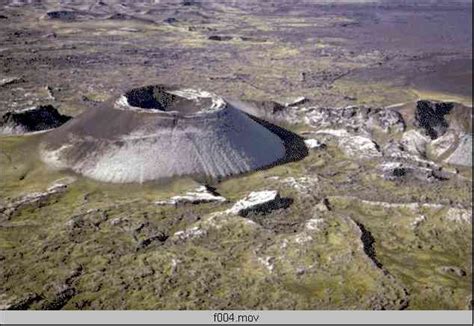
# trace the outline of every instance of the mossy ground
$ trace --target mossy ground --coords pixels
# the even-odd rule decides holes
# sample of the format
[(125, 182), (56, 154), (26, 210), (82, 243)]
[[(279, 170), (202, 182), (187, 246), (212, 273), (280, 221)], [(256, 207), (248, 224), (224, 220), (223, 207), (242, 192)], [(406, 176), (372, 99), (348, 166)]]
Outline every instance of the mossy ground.
[[(446, 209), (416, 211), (362, 204), (361, 200), (406, 203), (438, 203), (448, 206), (471, 207), (472, 171), (460, 168), (460, 177), (426, 183), (417, 180), (387, 181), (380, 176), (377, 159), (361, 161), (347, 157), (332, 144), (324, 150), (312, 151), (306, 159), (216, 183), (217, 190), (231, 202), (223, 204), (186, 205), (178, 207), (156, 206), (154, 202), (196, 188), (197, 182), (181, 179), (166, 184), (116, 185), (100, 183), (63, 171), (51, 170), (38, 160), (37, 147), (42, 135), (0, 138), (0, 205), (7, 205), (27, 194), (45, 191), (54, 181), (68, 176), (78, 179), (61, 192), (37, 204), (23, 206), (10, 217), (0, 214), (0, 304), (12, 304), (34, 292), (41, 297), (28, 306), (29, 310), (50, 307), (65, 286), (75, 289), (74, 296), (62, 303), (65, 309), (468, 309), (472, 298), (472, 224), (446, 221)], [(363, 104), (376, 107), (415, 100), (419, 97), (450, 98), (469, 103), (467, 96), (447, 94), (442, 87), (419, 89), (406, 81), (439, 65), (446, 57), (472, 57), (472, 40), (454, 39), (460, 35), (458, 23), (468, 21), (470, 9), (429, 10), (410, 9), (413, 24), (436, 24), (436, 33), (442, 40), (416, 36), (416, 32), (428, 30), (421, 25), (411, 30), (406, 43), (384, 44), (385, 32), (377, 33), (377, 18), (409, 12), (395, 7), (375, 13), (373, 7), (346, 8), (315, 6), (307, 1), (304, 7), (270, 8), (246, 2), (215, 3), (213, 8), (189, 7), (153, 8), (147, 19), (107, 19), (107, 15), (82, 21), (60, 21), (41, 18), (47, 10), (59, 9), (48, 4), (3, 7), (0, 34), (2, 41), (0, 73), (22, 79), (18, 82), (0, 87), (0, 108), (2, 112), (43, 103), (53, 103), (62, 113), (74, 116), (94, 105), (134, 87), (162, 83), (201, 88), (231, 98), (287, 102), (304, 95), (318, 105), (332, 107)], [(283, 197), (294, 199), (291, 207), (263, 215), (209, 217), (212, 213), (226, 209), (250, 192), (265, 189), (278, 189)], [(358, 222), (375, 237), (373, 247), (382, 270), (365, 254)], [(197, 226), (205, 234), (186, 241), (173, 241), (173, 233)], [(170, 237), (167, 241), (140, 245), (159, 233)], [(129, 3), (130, 16), (145, 12), (136, 3)], [(323, 198), (330, 198), (330, 211), (316, 209)], [(210, 35), (231, 35), (230, 41), (209, 40)], [(451, 37), (448, 49), (433, 48), (427, 41), (443, 45)], [(308, 229), (307, 222), (319, 218), (319, 229)], [(414, 229), (412, 222), (422, 214), (426, 220)], [(295, 132), (308, 131), (309, 126), (290, 126)], [(389, 30), (396, 33), (407, 24), (402, 22)], [(174, 15), (176, 23), (163, 22)], [(53, 98), (44, 90), (49, 85)]]
[[(230, 203), (174, 206), (157, 206), (153, 202), (197, 187), (193, 180), (178, 180), (167, 184), (123, 185), (105, 184), (79, 177), (64, 191), (38, 206), (24, 207), (8, 219), (3, 219), (0, 234), (2, 291), (10, 301), (18, 300), (30, 293), (38, 293), (42, 298), (31, 304), (30, 309), (40, 309), (54, 301), (61, 286), (67, 284), (75, 289), (75, 295), (63, 305), (65, 309), (401, 309), (408, 305), (408, 309), (465, 309), (469, 304), (471, 268), (471, 225), (445, 221), (445, 210), (424, 209), (416, 213), (403, 208), (390, 209), (364, 204), (351, 196), (373, 200), (438, 202), (442, 199), (464, 205), (470, 201), (467, 183), (440, 182), (426, 186), (415, 182), (404, 185), (384, 180), (373, 172), (375, 162), (355, 161), (349, 164), (346, 157), (335, 147), (330, 146), (324, 150), (313, 151), (305, 159), (218, 183), (216, 188)], [(2, 152), (16, 162), (28, 162), (29, 188), (20, 187), (18, 178), (26, 168), (22, 164), (14, 168), (9, 160), (2, 161), (2, 190), (5, 203), (29, 191), (43, 191), (55, 180), (70, 174), (49, 169), (25, 151), (42, 137), (38, 135), (2, 138)], [(278, 189), (282, 197), (293, 198), (293, 203), (289, 208), (262, 215), (210, 217), (213, 212), (224, 210), (250, 192), (265, 189)], [(384, 269), (379, 269), (364, 252), (360, 233), (354, 221), (362, 223), (375, 239), (375, 252)], [(173, 233), (197, 226), (205, 235), (182, 241), (173, 240)], [(140, 241), (160, 233), (170, 236), (164, 243), (156, 242), (140, 248)], [(289, 177), (303, 184), (302, 178), (310, 178), (305, 194), (286, 181)], [(330, 198), (330, 212), (314, 209), (323, 198)], [(441, 270), (444, 265), (462, 269), (466, 274), (461, 276)], [(304, 226), (312, 219), (322, 219), (322, 225), (315, 230)], [(421, 213), (427, 220), (414, 229), (411, 224)]]

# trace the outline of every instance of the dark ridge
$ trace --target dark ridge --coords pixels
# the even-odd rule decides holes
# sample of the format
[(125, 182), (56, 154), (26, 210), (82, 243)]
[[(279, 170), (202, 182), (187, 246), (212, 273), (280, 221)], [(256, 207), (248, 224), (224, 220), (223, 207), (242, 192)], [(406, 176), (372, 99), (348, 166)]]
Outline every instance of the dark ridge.
[(164, 18), (164, 22), (170, 24), (172, 24), (178, 22), (178, 20), (177, 19), (173, 17), (170, 17), (165, 19)]
[(44, 310), (59, 310), (64, 307), (67, 303), (76, 293), (75, 289), (73, 288), (68, 288), (64, 290), (60, 292), (59, 292), (54, 300), (51, 301), (46, 303), (42, 308)]
[(407, 173), (406, 169), (404, 168), (396, 168), (394, 169), (393, 170), (393, 176), (398, 177), (402, 177), (406, 175)]
[(267, 40), (263, 38), (259, 38), (249, 37), (242, 36), (238, 38), (241, 38), (239, 39), (245, 42), (257, 42), (262, 43), (267, 41)]
[(55, 19), (59, 20), (68, 21), (75, 20), (78, 16), (77, 12), (64, 10), (60, 10), (58, 11), (51, 11), (46, 13), (46, 17), (50, 19)]
[(41, 105), (29, 110), (8, 112), (3, 115), (0, 120), (0, 127), (21, 127), (27, 132), (31, 132), (45, 130), (59, 127), (72, 118), (66, 115), (62, 115), (51, 105)]
[(128, 15), (120, 13), (115, 13), (108, 17), (107, 19), (112, 20), (127, 20), (132, 19), (134, 18), (129, 15)]
[(206, 184), (205, 187), (208, 192), (215, 196), (221, 196), (221, 194), (216, 190), (218, 189), (210, 185)]
[[(280, 159), (266, 166), (262, 167), (256, 170), (265, 170), (279, 165), (304, 159), (309, 153), (308, 149), (304, 142), (304, 138), (290, 131), (257, 117), (243, 111), (250, 118), (278, 136), (283, 142), (285, 149), (285, 155)], [(192, 178), (200, 183), (208, 185), (218, 183), (233, 177), (232, 175), (224, 177), (213, 178), (203, 175), (197, 175)], [(248, 173), (252, 173), (255, 171), (249, 171)], [(247, 173), (244, 173), (240, 175), (245, 175)]]
[(287, 197), (278, 197), (277, 200), (262, 204), (257, 206), (242, 210), (239, 215), (243, 217), (247, 217), (259, 224), (257, 216), (262, 216), (270, 214), (273, 211), (281, 209), (285, 209), (289, 207), (294, 203), (294, 199)]
[(372, 235), (370, 231), (367, 230), (363, 224), (356, 221), (355, 221), (361, 232), (361, 240), (363, 243), (363, 249), (366, 254), (374, 263), (378, 268), (383, 269), (383, 265), (380, 263), (376, 257), (375, 246), (374, 248), (375, 239)]
[(149, 24), (154, 24), (155, 22), (154, 20), (140, 17), (127, 14), (117, 13), (115, 13), (111, 15), (105, 18), (105, 19), (109, 20), (126, 21), (134, 20), (135, 21), (144, 23)]
[(213, 35), (212, 35), (208, 37), (209, 40), (218, 41), (229, 41), (233, 39), (233, 37), (231, 36), (214, 35)]
[(265, 111), (263, 112), (268, 112), (272, 114), (276, 114), (277, 113), (282, 112), (285, 110), (285, 106), (277, 102), (273, 101), (252, 101), (251, 103), (255, 105), (258, 109)]
[(183, 6), (189, 6), (198, 5), (199, 3), (198, 1), (194, 0), (183, 0), (182, 3)]
[(10, 307), (7, 308), (7, 310), (26, 310), (34, 303), (40, 300), (41, 300), (41, 296), (36, 293), (33, 293), (29, 294), (25, 297), (17, 302), (13, 303)]
[(159, 233), (155, 235), (145, 239), (138, 241), (137, 248), (136, 246), (136, 251), (139, 251), (140, 249), (144, 249), (148, 247), (153, 243), (155, 242), (161, 245), (169, 238), (169, 236), (162, 232), (159, 232)]
[(283, 141), (285, 148), (285, 156), (281, 159), (277, 161), (269, 167), (271, 167), (282, 164), (301, 160), (309, 154), (308, 149), (305, 144), (303, 138), (296, 134), (290, 131), (264, 120), (254, 116), (247, 114), (249, 117), (275, 134)]
[(423, 101), (418, 101), (415, 113), (415, 125), (424, 129), (431, 139), (435, 139), (444, 134), (449, 126), (448, 122), (445, 120), (444, 116), (450, 112), (453, 109), (454, 105), (453, 103), (433, 103), (429, 101)]
[[(396, 279), (384, 268), (382, 263), (377, 259), (376, 255), (375, 246), (374, 248), (375, 239), (371, 233), (371, 232), (367, 230), (363, 224), (357, 221), (354, 221), (360, 230), (361, 232), (361, 240), (363, 243), (363, 249), (365, 253), (372, 261), (385, 275), (394, 280)], [(410, 303), (409, 298), (409, 293), (407, 289), (402, 286), (402, 289), (404, 293), (404, 297), (401, 298), (399, 303), (400, 305), (398, 309), (403, 310), (407, 309)], [(381, 309), (384, 310), (384, 307)]]
[(163, 111), (176, 111), (185, 114), (194, 113), (200, 111), (203, 107), (210, 106), (213, 101), (209, 98), (201, 98), (197, 100), (190, 100), (167, 92), (171, 89), (164, 86), (146, 86), (139, 88), (133, 89), (125, 93), (128, 103), (132, 106), (144, 109), (155, 109)]

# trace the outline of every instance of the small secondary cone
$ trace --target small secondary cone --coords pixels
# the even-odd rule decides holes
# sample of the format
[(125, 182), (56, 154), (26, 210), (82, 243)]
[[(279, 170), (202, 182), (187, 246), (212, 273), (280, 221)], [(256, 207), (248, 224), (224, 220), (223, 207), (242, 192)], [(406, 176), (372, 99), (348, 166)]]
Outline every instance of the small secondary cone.
[(102, 107), (90, 109), (46, 135), (40, 146), (41, 159), (52, 167), (71, 169), (78, 173), (97, 180), (117, 183), (140, 182), (170, 178), (180, 176), (187, 176), (217, 179), (259, 169), (276, 163), (285, 156), (285, 145), (280, 137), (220, 97), (207, 92), (159, 85), (133, 89), (116, 99), (106, 102)]

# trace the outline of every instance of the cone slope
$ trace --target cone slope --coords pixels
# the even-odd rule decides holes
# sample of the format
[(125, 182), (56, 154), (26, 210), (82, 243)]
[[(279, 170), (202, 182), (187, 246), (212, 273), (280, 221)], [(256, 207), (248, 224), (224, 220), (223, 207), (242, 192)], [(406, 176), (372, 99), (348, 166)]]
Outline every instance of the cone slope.
[[(246, 114), (212, 94), (186, 90), (182, 92), (172, 90), (178, 97), (171, 101), (172, 110), (167, 111), (165, 107), (157, 108), (152, 107), (146, 108), (132, 107), (122, 95), (117, 101), (109, 102), (100, 108), (89, 110), (72, 121), (53, 131), (46, 137), (41, 146), (41, 156), (44, 161), (52, 166), (60, 168), (69, 168), (76, 172), (97, 180), (116, 183), (141, 182), (183, 176), (214, 178), (221, 178), (259, 169), (275, 163), (285, 155), (285, 148), (281, 138), (250, 118)], [(180, 108), (180, 103), (185, 103), (185, 108)]]

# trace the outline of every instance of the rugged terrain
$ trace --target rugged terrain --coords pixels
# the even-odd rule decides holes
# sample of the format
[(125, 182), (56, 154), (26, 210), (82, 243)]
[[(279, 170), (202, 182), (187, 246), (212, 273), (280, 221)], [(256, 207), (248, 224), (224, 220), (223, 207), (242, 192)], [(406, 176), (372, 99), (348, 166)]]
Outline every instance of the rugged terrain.
[[(161, 1), (156, 4), (118, 1), (76, 2), (2, 1), (0, 9), (0, 129), (0, 257), (0, 304), (3, 309), (472, 309), (472, 34), (471, 4), (467, 2), (346, 1), (329, 4), (324, 2), (236, 1)], [(134, 87), (159, 83), (204, 89), (226, 97), (260, 123), (284, 127), (305, 138), (308, 155), (274, 167), (217, 182), (201, 183), (186, 177), (166, 182), (115, 184), (94, 181), (66, 170), (52, 169), (40, 161), (38, 149), (48, 130)]]

